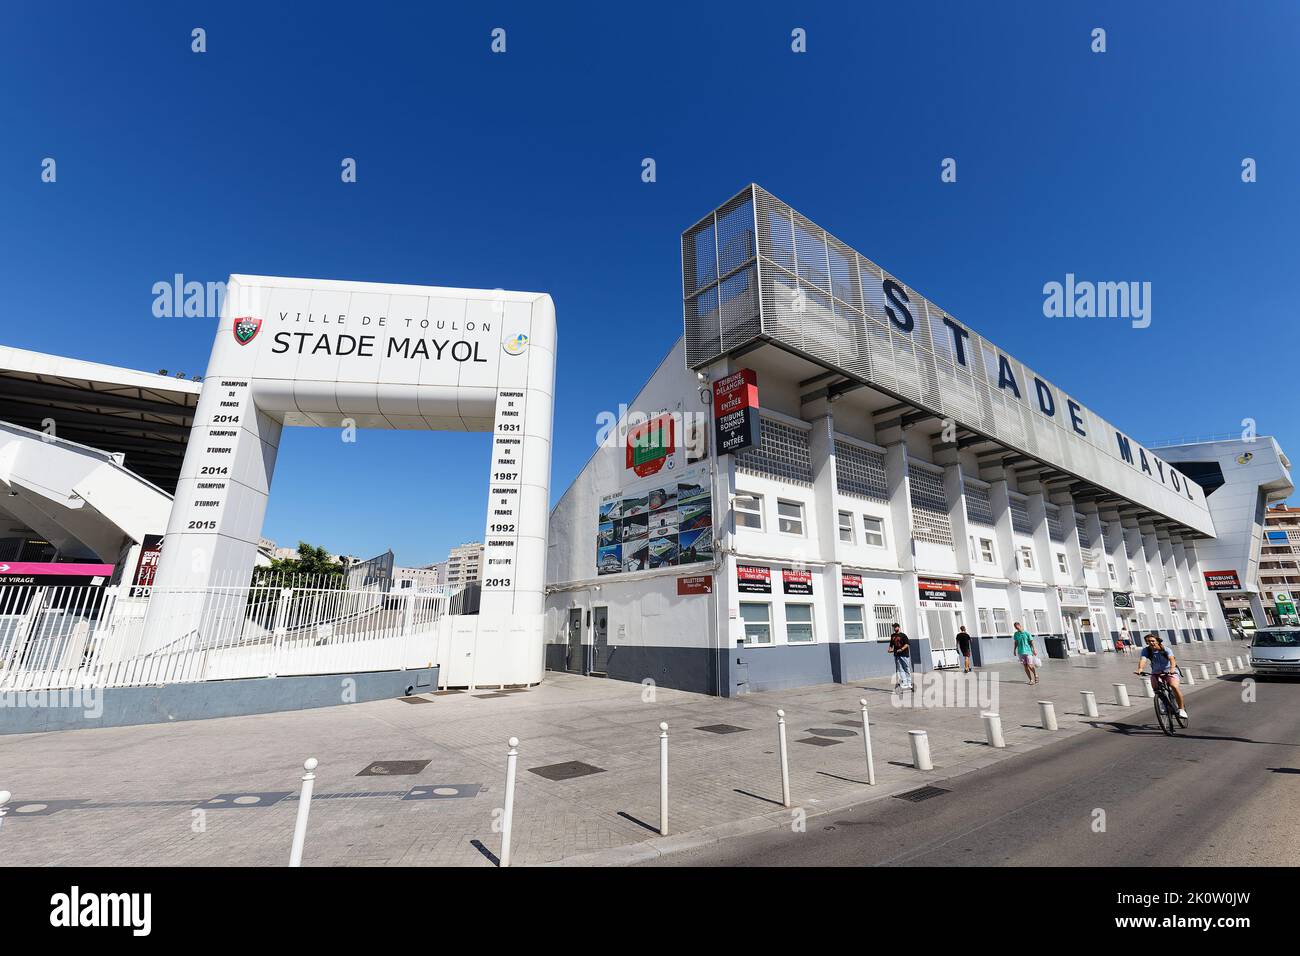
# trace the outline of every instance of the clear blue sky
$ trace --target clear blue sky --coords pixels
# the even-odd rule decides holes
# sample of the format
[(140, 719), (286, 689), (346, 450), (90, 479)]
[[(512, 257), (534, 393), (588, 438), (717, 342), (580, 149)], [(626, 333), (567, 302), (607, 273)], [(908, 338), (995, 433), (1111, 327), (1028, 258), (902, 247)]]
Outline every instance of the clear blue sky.
[[(445, 5), (324, 3), (25, 4), (9, 9), (0, 39), (0, 261), (7, 305), (0, 343), (140, 368), (202, 372), (212, 340), (211, 320), (153, 317), (151, 286), (178, 273), (202, 282), (247, 273), (550, 291), (558, 307), (560, 339), (553, 497), (565, 489), (593, 448), (598, 412), (629, 400), (681, 331), (679, 232), (751, 180), (757, 181), (1141, 440), (1238, 430), (1245, 416), (1300, 455), (1294, 358), (1300, 210), (1300, 6), (1292, 2), (587, 4)], [(369, 432), (345, 447), (332, 432), (296, 429), (287, 434), (265, 532), (285, 544), (302, 538), (365, 556), (392, 546), (402, 564), (439, 560), (450, 545), (482, 536), (486, 436)], [(1082, 278), (1152, 282), (1152, 326), (1138, 331), (1120, 320), (1044, 319), (1042, 286), (1070, 272)], [(340, 183), (341, 158), (357, 159), (358, 183)], [(507, 54), (489, 52), (492, 28), (507, 30)], [(208, 53), (191, 53), (190, 30), (206, 28)], [(40, 182), (42, 158), (57, 159), (57, 184)], [(1090, 52), (1090, 30), (1107, 29), (1107, 53)], [(1258, 161), (1258, 183), (1241, 183), (1242, 158)], [(940, 182), (942, 158), (957, 159), (958, 182)], [(793, 28), (807, 30), (807, 54), (790, 52)], [(642, 158), (656, 159), (658, 182), (641, 182)]]

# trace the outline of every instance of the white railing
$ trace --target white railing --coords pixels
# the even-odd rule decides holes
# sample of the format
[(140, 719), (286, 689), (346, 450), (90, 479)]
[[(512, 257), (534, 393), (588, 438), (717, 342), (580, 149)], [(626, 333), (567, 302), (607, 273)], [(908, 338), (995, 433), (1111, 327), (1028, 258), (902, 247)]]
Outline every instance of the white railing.
[(328, 586), (296, 587), (264, 584), (241, 588), (151, 589), (153, 593), (94, 587), (0, 586), (0, 692), (93, 686), (118, 687), (239, 678), (388, 670), (430, 666), (437, 658), (438, 639), (460, 607), (462, 591), (385, 592), (375, 588), (356, 590)]

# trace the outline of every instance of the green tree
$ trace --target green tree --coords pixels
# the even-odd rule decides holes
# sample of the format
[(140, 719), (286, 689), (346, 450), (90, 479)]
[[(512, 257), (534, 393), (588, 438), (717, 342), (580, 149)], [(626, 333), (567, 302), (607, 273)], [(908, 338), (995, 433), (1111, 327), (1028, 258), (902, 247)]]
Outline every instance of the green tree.
[(326, 549), (299, 541), (296, 558), (272, 559), (270, 566), (256, 568), (256, 579), (258, 583), (295, 576), (315, 578), (337, 578), (341, 582), (345, 570), (342, 564), (334, 560)]

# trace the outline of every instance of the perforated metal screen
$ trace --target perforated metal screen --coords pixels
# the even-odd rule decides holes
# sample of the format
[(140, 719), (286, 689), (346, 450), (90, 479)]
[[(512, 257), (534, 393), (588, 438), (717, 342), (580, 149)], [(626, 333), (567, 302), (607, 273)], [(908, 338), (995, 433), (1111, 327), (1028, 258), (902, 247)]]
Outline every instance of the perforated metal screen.
[(835, 443), (837, 489), (841, 494), (888, 502), (888, 493), (884, 457), (877, 452), (838, 440)]
[[(687, 365), (697, 369), (758, 340), (769, 340), (998, 441), (1207, 534), (1214, 534), (1202, 490), (1162, 462), (1161, 479), (1122, 459), (1115, 428), (952, 317), (948, 313), (761, 188), (752, 185), (682, 235), (684, 313)], [(898, 284), (907, 314), (886, 298), (884, 281)], [(1038, 383), (1052, 396), (1053, 415), (1039, 410)], [(1135, 462), (1156, 457), (1129, 440)], [(1026, 321), (1045, 322), (1041, 314)]]
[(967, 519), (973, 523), (990, 526), (994, 525), (994, 519), (989, 491), (982, 486), (968, 480), (964, 484), (964, 490)]
[(1025, 534), (1033, 534), (1033, 527), (1029, 517), (1026, 503), (1024, 499), (1013, 496), (1010, 500), (1010, 508), (1014, 532)]
[(764, 416), (762, 420), (760, 445), (742, 452), (737, 456), (736, 465), (737, 469), (782, 480), (811, 484), (812, 476), (808, 436), (806, 432), (783, 422)]
[(911, 461), (908, 466), (913, 535), (916, 539), (940, 544), (953, 545), (951, 526), (941, 475)]

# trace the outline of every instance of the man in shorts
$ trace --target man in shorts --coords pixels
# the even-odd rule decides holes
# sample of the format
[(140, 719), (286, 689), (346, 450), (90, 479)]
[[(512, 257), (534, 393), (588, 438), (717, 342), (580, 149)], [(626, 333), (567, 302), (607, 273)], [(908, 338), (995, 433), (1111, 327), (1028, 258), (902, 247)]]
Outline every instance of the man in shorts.
[(1036, 653), (1035, 644), (1032, 635), (1022, 629), (1019, 621), (1014, 623), (1015, 631), (1013, 638), (1015, 645), (1015, 653), (1023, 668), (1030, 685), (1037, 684), (1039, 680), (1036, 668), (1031, 662)]

